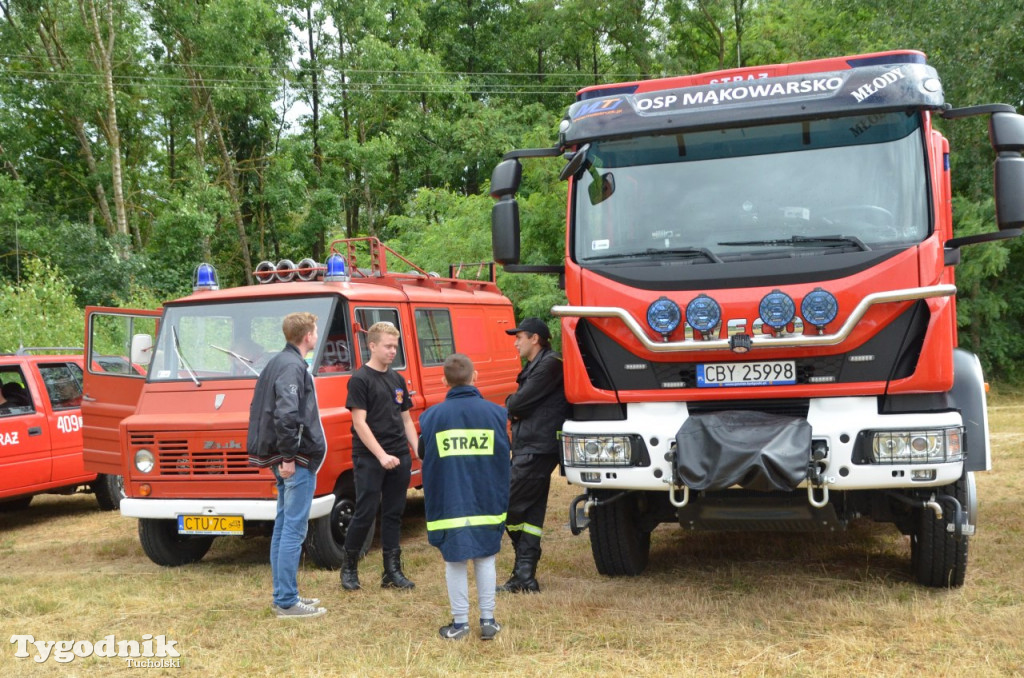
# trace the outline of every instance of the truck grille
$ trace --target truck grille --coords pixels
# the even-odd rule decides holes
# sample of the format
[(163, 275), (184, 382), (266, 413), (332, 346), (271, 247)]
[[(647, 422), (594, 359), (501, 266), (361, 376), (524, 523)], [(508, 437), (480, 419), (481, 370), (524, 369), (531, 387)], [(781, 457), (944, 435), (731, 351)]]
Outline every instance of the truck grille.
[(134, 434), (130, 436), (131, 453), (142, 447), (150, 450), (156, 458), (156, 472), (164, 476), (209, 476), (213, 475), (254, 476), (259, 474), (259, 469), (248, 465), (248, 455), (244, 445), (245, 433), (227, 434), (221, 432), (213, 433), (181, 434), (176, 432), (169, 434)]

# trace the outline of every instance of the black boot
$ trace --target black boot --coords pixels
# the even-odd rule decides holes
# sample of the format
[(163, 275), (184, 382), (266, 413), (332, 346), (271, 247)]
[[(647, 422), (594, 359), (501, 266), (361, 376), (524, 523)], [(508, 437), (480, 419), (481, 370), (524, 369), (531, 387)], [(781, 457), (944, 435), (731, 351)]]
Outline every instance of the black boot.
[(358, 590), (361, 588), (358, 576), (358, 569), (359, 551), (346, 549), (344, 552), (344, 559), (340, 577), (343, 589), (350, 591)]
[(503, 592), (514, 593), (539, 592), (540, 588), (535, 576), (538, 559), (531, 554), (517, 554), (512, 577), (502, 586), (496, 589)]
[(401, 568), (401, 549), (383, 551), (383, 560), (384, 570), (381, 582), (381, 588), (413, 589), (416, 585), (404, 575)]

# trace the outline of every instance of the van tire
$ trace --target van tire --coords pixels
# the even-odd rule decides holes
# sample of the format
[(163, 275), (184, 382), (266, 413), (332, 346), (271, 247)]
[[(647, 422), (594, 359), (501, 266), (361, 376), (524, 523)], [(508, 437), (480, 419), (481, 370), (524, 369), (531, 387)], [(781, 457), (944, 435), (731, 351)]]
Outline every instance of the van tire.
[(94, 492), (98, 504), (101, 510), (108, 511), (119, 510), (121, 500), (125, 497), (123, 477), (119, 475), (115, 475), (99, 474), (91, 486)]
[(200, 561), (211, 547), (214, 537), (204, 536), (178, 535), (177, 530), (177, 522), (172, 519), (154, 519), (140, 518), (138, 525), (138, 533), (143, 550), (153, 563), (167, 567), (175, 567)]
[[(307, 554), (318, 567), (329, 570), (336, 570), (342, 567), (344, 556), (344, 544), (347, 531), (355, 512), (355, 490), (351, 474), (344, 474), (334, 490), (335, 501), (330, 514), (310, 520), (305, 545)], [(360, 559), (368, 552), (373, 540), (376, 523), (375, 518), (360, 549)]]
[[(642, 530), (636, 522), (638, 494), (628, 494), (606, 504), (600, 504), (591, 508), (589, 529), (592, 552), (596, 567), (600, 574), (611, 576), (635, 576), (641, 574), (647, 567), (650, 550), (650, 532)], [(597, 493), (598, 501), (610, 498), (612, 493)]]
[(33, 499), (34, 495), (30, 495), (8, 500), (0, 501), (0, 512), (11, 512), (20, 511), (28, 508)]
[[(953, 532), (947, 530), (953, 519), (949, 511), (944, 510), (942, 519), (937, 518), (931, 509), (918, 509), (916, 532), (911, 534), (911, 562), (913, 573), (918, 583), (924, 586), (936, 588), (958, 588), (964, 583), (968, 560), (969, 536), (963, 535), (958, 539)], [(978, 516), (970, 515), (974, 502), (974, 484), (973, 473), (965, 472), (961, 479), (950, 485), (938, 489), (936, 493), (954, 496), (961, 505), (969, 523), (973, 524)]]

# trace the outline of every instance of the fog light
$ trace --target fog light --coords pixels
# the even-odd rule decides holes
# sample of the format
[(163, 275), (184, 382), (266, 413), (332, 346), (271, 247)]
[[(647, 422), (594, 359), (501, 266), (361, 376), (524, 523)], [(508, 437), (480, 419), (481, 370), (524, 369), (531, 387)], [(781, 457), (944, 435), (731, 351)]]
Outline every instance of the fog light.
[(937, 471), (934, 469), (913, 469), (911, 472), (911, 481), (931, 481), (936, 479), (937, 475)]
[(152, 495), (152, 488), (148, 483), (144, 483), (139, 486), (139, 494), (144, 497)]
[(599, 483), (601, 480), (601, 474), (596, 472), (582, 472), (581, 475), (581, 481), (591, 483)]
[(793, 319), (795, 315), (795, 304), (792, 298), (779, 290), (775, 290), (764, 296), (759, 306), (760, 317), (765, 324), (777, 331), (783, 330)]

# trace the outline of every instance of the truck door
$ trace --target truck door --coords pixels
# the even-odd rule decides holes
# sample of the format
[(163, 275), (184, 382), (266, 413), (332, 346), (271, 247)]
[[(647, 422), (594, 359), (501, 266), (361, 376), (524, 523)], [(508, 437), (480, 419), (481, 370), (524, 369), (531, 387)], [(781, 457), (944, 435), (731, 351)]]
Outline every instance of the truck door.
[[(151, 354), (144, 351), (132, 356), (133, 337), (149, 338), (149, 347), (155, 341), (160, 311), (90, 307), (86, 308), (85, 358), (82, 402), (84, 463), (87, 470), (110, 475), (122, 475), (122, 465), (119, 426), (123, 419), (134, 413), (145, 381)], [(136, 345), (146, 345), (136, 338)]]
[(50, 482), (52, 470), (49, 429), (44, 411), (26, 380), (26, 376), (20, 365), (7, 365), (0, 368), (0, 380), (5, 398), (0, 405), (0, 497), (16, 495), (22, 490), (27, 492), (36, 487)]
[(81, 415), (82, 377), (81, 361), (39, 362), (35, 367), (40, 377), (41, 392), (37, 399), (47, 414), (47, 423), (51, 442), (52, 478), (54, 482), (89, 482), (96, 476), (85, 470), (82, 457), (82, 419)]

